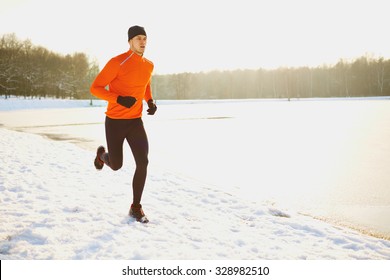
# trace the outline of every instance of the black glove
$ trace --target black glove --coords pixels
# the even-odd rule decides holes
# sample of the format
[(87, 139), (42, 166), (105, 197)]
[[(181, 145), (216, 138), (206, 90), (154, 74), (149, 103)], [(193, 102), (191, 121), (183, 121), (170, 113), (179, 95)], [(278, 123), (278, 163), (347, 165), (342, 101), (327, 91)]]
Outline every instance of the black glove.
[(117, 99), (117, 103), (127, 108), (129, 108), (135, 104), (136, 100), (134, 97), (130, 96), (118, 96)]
[(149, 99), (147, 103), (149, 108), (147, 111), (148, 113), (148, 115), (154, 115), (157, 109), (157, 107), (153, 99)]

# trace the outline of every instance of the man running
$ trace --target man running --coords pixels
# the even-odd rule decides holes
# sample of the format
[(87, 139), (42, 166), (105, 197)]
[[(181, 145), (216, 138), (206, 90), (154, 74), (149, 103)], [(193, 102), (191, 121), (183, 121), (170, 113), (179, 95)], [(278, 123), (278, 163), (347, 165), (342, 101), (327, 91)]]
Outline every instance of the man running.
[(144, 28), (139, 26), (133, 26), (128, 29), (128, 41), (130, 50), (111, 59), (97, 76), (90, 89), (91, 93), (98, 98), (108, 101), (105, 124), (106, 139), (108, 152), (102, 145), (98, 147), (96, 156), (94, 163), (96, 169), (101, 170), (105, 164), (115, 171), (121, 168), (123, 163), (123, 145), (125, 138), (130, 147), (135, 160), (136, 166), (132, 184), (133, 190), (133, 202), (129, 211), (129, 215), (138, 221), (144, 223), (149, 222), (143, 211), (142, 206), (140, 203), (147, 175), (148, 155), (149, 146), (147, 136), (142, 121), (143, 99), (148, 103), (148, 114), (153, 116), (157, 108), (152, 96), (151, 87), (151, 77), (154, 66), (152, 62), (143, 57), (147, 41), (147, 36)]

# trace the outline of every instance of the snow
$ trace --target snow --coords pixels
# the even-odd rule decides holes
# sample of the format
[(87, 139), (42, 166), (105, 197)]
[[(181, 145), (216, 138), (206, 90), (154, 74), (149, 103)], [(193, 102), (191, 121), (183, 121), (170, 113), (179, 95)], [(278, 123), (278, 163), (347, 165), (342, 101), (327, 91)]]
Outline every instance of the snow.
[[(164, 159), (155, 157), (150, 165), (143, 200), (143, 207), (151, 222), (145, 225), (135, 222), (126, 215), (131, 202), (131, 190), (130, 186), (134, 164), (128, 159), (121, 170), (114, 172), (106, 167), (98, 173), (93, 166), (94, 152), (71, 143), (51, 140), (38, 135), (14, 131), (0, 127), (0, 213), (1, 217), (0, 238), (0, 260), (23, 259), (50, 259), (63, 260), (86, 259), (109, 259), (166, 260), (175, 259), (188, 260), (243, 259), (298, 260), (313, 259), (317, 260), (390, 259), (390, 241), (368, 236), (356, 231), (321, 221), (269, 202), (255, 202), (236, 195), (212, 184), (208, 184), (164, 166)], [(125, 158), (131, 158), (130, 150), (125, 149)], [(1, 99), (1, 111), (6, 107)]]
[[(80, 100), (62, 99), (40, 98), (42, 99), (36, 98), (23, 98), (19, 97), (19, 98), (13, 96), (6, 99), (2, 96), (0, 96), (0, 111), (22, 110), (31, 109), (35, 109), (72, 108), (88, 107), (92, 105), (90, 105), (91, 100)], [(93, 100), (92, 106), (105, 106), (107, 102), (99, 100)]]

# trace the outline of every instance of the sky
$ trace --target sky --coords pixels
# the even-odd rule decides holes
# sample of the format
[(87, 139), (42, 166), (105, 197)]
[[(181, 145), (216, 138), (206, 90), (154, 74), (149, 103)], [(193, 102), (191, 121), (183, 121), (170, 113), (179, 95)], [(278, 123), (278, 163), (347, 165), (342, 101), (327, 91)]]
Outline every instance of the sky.
[(33, 44), (43, 46), (53, 51), (64, 54), (79, 52), (84, 52), (103, 67), (110, 58), (128, 50), (127, 29), (133, 25), (140, 25), (145, 27), (148, 37), (148, 44), (145, 56), (154, 62), (156, 74), (221, 70), (311, 66), (336, 63), (341, 59), (352, 59), (365, 55), (390, 58), (390, 41), (387, 35), (390, 18), (387, 14), (387, 0), (221, 0), (144, 0), (140, 1), (124, 0), (95, 1), (91, 0), (0, 0), (0, 34), (15, 33), (20, 40), (30, 39)]

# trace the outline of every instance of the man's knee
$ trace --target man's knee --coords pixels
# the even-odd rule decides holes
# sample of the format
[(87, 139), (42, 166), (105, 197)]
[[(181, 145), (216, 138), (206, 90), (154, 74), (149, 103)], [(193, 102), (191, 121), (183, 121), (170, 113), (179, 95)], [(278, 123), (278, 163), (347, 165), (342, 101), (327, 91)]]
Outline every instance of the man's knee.
[(149, 161), (147, 157), (146, 157), (139, 159), (136, 161), (137, 167), (142, 168), (147, 168)]
[(124, 161), (117, 161), (119, 162), (111, 161), (110, 162), (110, 166), (113, 171), (116, 171), (122, 168), (123, 162)]
[(117, 171), (117, 170), (121, 169), (122, 165), (113, 165), (115, 166), (110, 166), (113, 171)]
[(113, 154), (106, 153), (104, 156), (104, 161), (113, 171), (117, 171), (117, 170), (121, 169), (121, 168), (123, 164), (123, 159), (120, 157), (115, 157), (111, 155)]

